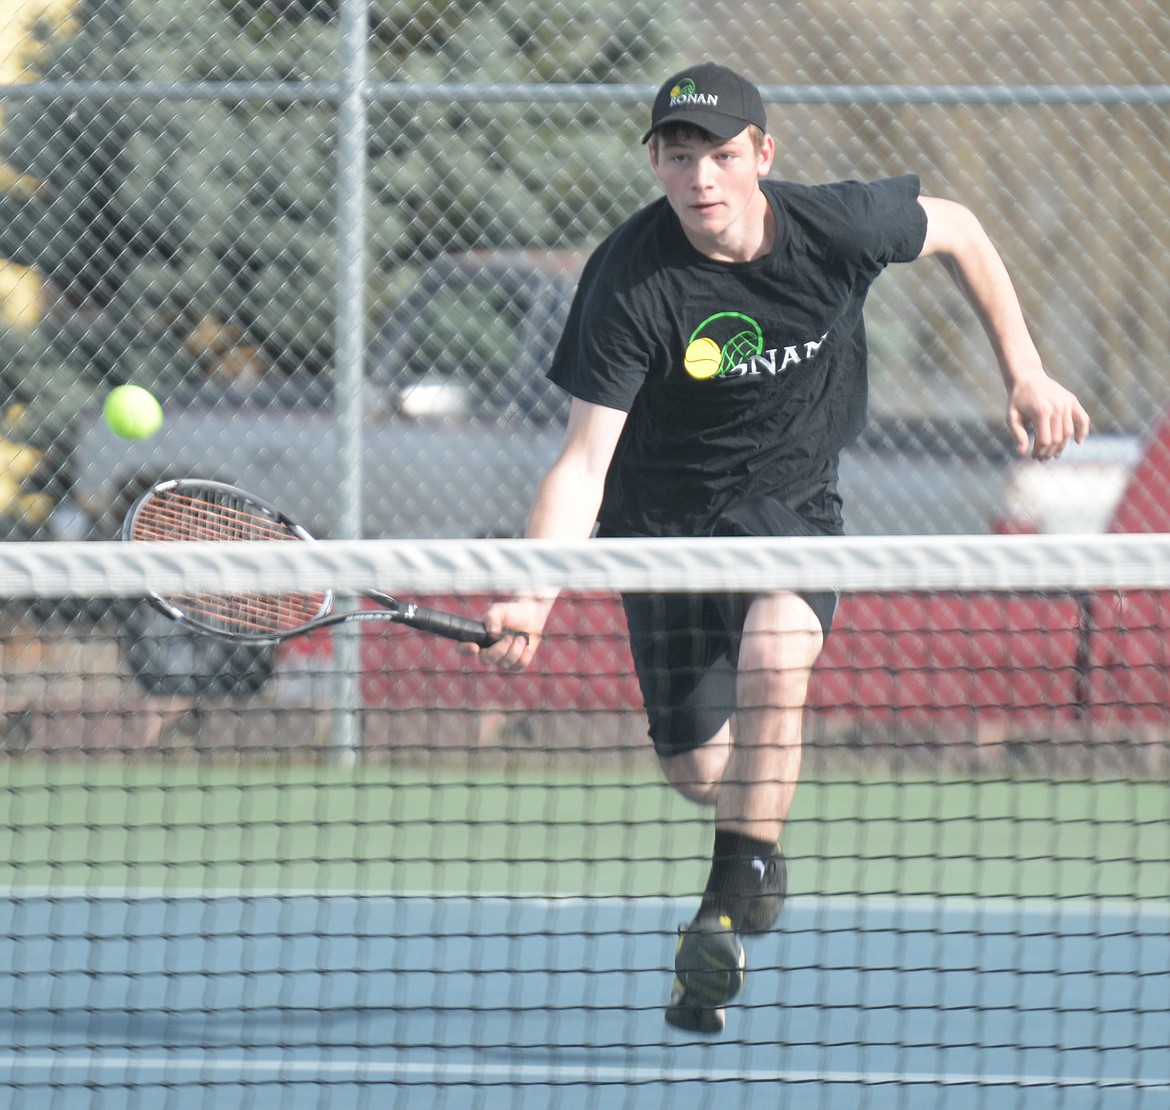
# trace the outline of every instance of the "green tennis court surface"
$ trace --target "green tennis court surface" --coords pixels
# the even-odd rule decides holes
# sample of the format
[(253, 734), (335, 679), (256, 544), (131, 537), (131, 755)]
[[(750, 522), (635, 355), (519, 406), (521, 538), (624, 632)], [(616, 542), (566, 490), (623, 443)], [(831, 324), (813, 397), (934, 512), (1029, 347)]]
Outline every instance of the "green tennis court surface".
[[(427, 771), (385, 765), (347, 769), (298, 764), (262, 766), (27, 762), (0, 763), (3, 854), (0, 885), (121, 890), (319, 891), (377, 893), (436, 892), (482, 894), (681, 896), (700, 890), (710, 849), (709, 817), (642, 771), (632, 776), (576, 771), (569, 774)], [(1161, 782), (889, 778), (866, 781), (827, 778), (802, 781), (785, 839), (794, 894), (1165, 899), (1170, 895), (1170, 797)]]

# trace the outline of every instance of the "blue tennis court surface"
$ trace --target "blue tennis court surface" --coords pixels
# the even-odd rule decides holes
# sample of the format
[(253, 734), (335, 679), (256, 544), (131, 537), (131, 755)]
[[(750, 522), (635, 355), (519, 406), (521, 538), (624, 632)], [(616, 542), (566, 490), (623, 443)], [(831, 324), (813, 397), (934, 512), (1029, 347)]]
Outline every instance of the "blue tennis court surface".
[(675, 931), (694, 906), (666, 900), (323, 896), (319, 895), (129, 896), (13, 892), (0, 905), (7, 954), (0, 975), (4, 1048), (0, 1050), (0, 1103), (7, 1107), (107, 1110), (129, 1108), (564, 1107), (938, 1108), (1161, 1108), (1170, 1104), (1170, 916), (1162, 906), (1013, 901), (792, 899), (780, 933), (748, 943), (749, 977), (721, 1039), (702, 1040), (671, 1030), (662, 1022)]

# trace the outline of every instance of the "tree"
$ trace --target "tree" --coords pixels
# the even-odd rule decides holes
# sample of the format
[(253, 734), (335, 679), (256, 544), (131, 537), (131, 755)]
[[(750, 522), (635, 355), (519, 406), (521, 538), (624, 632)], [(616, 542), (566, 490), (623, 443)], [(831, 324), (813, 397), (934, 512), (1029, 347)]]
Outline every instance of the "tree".
[[(8, 198), (12, 230), (3, 246), (10, 257), (40, 268), (95, 325), (109, 322), (109, 335), (88, 340), (86, 373), (95, 380), (136, 380), (167, 392), (190, 376), (194, 364), (222, 369), (225, 351), (246, 351), (288, 373), (328, 370), (332, 356), (336, 265), (336, 109), (327, 99), (166, 100), (30, 100), (12, 112), (2, 138), (6, 159), (43, 183), (31, 200)], [(444, 251), (474, 247), (556, 245), (589, 241), (647, 197), (648, 182), (628, 107), (480, 102), (458, 93), (450, 102), (380, 99), (372, 106), (366, 231), (373, 313), (402, 286), (404, 269)], [(370, 9), (371, 81), (554, 84), (644, 81), (673, 53), (662, 29), (683, 30), (664, 0), (593, 4), (580, 0), (508, 0), (491, 6), (460, 0), (372, 0)], [(340, 70), (337, 0), (85, 0), (79, 34), (58, 46), (45, 76), (51, 79), (306, 83), (334, 81)]]

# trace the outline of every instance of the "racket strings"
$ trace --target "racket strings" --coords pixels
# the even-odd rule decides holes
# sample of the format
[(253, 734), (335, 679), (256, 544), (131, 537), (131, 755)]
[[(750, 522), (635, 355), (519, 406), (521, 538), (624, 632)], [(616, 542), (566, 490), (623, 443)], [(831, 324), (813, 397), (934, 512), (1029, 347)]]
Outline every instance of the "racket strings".
[(196, 495), (182, 491), (171, 490), (158, 492), (140, 506), (133, 523), (132, 539), (147, 541), (245, 541), (298, 540), (302, 539), (283, 522), (262, 511), (256, 506), (218, 492)]
[[(260, 507), (220, 490), (196, 492), (170, 489), (158, 491), (140, 505), (132, 523), (131, 538), (142, 541), (262, 541), (283, 540), (302, 541), (304, 537)], [(325, 591), (272, 594), (250, 593), (184, 593), (167, 595), (168, 604), (207, 628), (230, 634), (258, 637), (291, 632), (326, 614), (332, 597)]]
[(199, 593), (193, 594), (167, 595), (171, 604), (202, 624), (229, 633), (258, 635), (287, 633), (296, 630), (324, 614), (327, 601), (326, 594), (234, 594), (226, 595)]

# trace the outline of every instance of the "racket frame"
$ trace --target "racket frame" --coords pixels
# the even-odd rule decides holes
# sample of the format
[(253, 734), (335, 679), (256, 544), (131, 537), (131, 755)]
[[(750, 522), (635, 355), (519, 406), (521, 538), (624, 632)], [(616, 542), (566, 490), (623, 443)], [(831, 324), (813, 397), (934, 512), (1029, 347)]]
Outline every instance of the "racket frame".
[[(315, 542), (315, 538), (301, 525), (271, 503), (230, 484), (210, 479), (172, 478), (156, 483), (137, 498), (123, 522), (122, 538), (125, 542), (236, 539), (266, 539), (276, 541)], [(151, 590), (146, 599), (169, 618), (196, 632), (232, 641), (256, 644), (275, 644), (341, 623), (377, 621), (397, 623), (460, 642), (474, 643), (486, 648), (500, 638), (489, 633), (483, 623), (466, 617), (400, 600), (379, 590), (362, 591), (359, 595), (381, 606), (376, 610), (334, 611), (336, 596), (332, 589), (312, 592), (321, 598), (311, 617), (278, 630), (248, 631), (242, 627), (234, 628), (221, 627), (204, 620), (184, 607), (180, 596), (167, 596)], [(160, 497), (169, 493), (207, 494), (236, 499), (254, 507), (273, 522), (273, 534), (265, 536), (218, 537), (211, 535), (165, 537), (136, 534), (147, 508)], [(231, 598), (245, 596), (204, 591), (200, 596), (223, 597), (220, 607), (230, 606)]]

